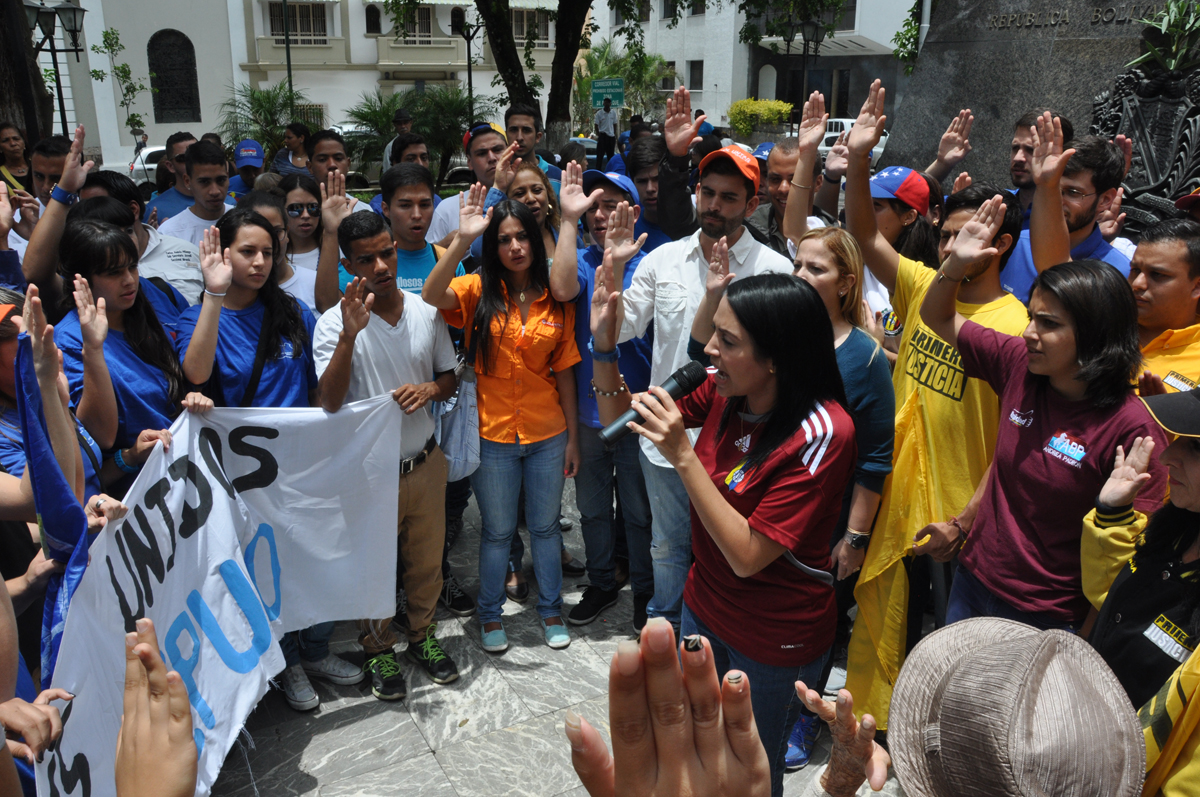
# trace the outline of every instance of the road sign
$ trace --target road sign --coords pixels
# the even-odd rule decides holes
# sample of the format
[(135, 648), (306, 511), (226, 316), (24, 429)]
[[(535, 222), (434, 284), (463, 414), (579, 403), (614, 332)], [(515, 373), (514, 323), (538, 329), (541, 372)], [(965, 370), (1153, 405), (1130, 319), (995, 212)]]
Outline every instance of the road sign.
[(624, 78), (619, 78), (593, 80), (591, 85), (592, 91), (592, 100), (593, 108), (602, 108), (604, 98), (611, 98), (613, 107), (622, 107), (624, 103)]

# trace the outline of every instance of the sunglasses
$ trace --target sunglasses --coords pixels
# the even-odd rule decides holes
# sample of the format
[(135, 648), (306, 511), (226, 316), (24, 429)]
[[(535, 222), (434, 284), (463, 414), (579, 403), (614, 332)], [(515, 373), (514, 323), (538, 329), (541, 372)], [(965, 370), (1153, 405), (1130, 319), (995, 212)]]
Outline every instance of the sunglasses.
[(320, 211), (320, 203), (315, 202), (305, 204), (299, 203), (291, 204), (286, 206), (286, 211), (289, 216), (295, 218), (299, 218), (306, 210), (309, 216), (316, 217)]

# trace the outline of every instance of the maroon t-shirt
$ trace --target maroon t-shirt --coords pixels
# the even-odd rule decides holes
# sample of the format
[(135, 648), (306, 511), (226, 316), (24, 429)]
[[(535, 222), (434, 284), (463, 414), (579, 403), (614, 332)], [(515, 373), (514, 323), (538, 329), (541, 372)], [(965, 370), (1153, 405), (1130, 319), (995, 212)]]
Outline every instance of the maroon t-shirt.
[[(694, 392), (677, 402), (688, 428), (703, 427), (695, 446), (695, 452), (724, 498), (748, 521), (749, 527), (789, 549), (798, 561), (815, 569), (831, 569), (829, 543), (840, 513), (845, 489), (853, 475), (857, 455), (854, 425), (846, 411), (836, 403), (819, 404), (793, 436), (775, 450), (765, 462), (747, 474), (741, 467), (766, 424), (747, 422), (735, 413), (719, 438), (716, 433), (727, 401), (718, 395), (711, 378)], [(834, 588), (801, 571), (783, 555), (750, 578), (738, 578), (692, 507), (691, 520), (694, 559), (683, 595), (689, 609), (727, 644), (756, 661), (773, 666), (802, 666), (811, 662), (832, 645), (836, 628)]]
[(1000, 398), (1000, 419), (994, 463), (976, 520), (960, 558), (961, 563), (994, 594), (1022, 611), (1046, 614), (1065, 623), (1080, 624), (1090, 608), (1081, 588), (1080, 549), (1083, 517), (1089, 512), (1112, 470), (1118, 444), (1128, 453), (1136, 437), (1150, 435), (1157, 445), (1150, 464), (1151, 481), (1140, 491), (1134, 506), (1148, 515), (1162, 506), (1167, 484), (1166, 470), (1157, 457), (1168, 445), (1164, 433), (1132, 391), (1119, 405), (1101, 410), (1086, 401), (1068, 401), (1052, 389), (1046, 380), (1028, 372), (1026, 346), (1022, 338), (1009, 336), (967, 321), (958, 335), (958, 347), (966, 375), (987, 380)]

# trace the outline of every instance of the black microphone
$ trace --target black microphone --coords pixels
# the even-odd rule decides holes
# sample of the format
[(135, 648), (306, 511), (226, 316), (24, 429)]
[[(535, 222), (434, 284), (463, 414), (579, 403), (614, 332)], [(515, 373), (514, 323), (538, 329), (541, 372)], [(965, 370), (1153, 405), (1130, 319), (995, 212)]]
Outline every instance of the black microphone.
[[(691, 393), (707, 379), (707, 372), (704, 366), (692, 360), (673, 373), (661, 386), (675, 400)], [(626, 426), (630, 421), (641, 422), (644, 418), (632, 407), (601, 431), (599, 437), (607, 447), (611, 447), (632, 430)]]

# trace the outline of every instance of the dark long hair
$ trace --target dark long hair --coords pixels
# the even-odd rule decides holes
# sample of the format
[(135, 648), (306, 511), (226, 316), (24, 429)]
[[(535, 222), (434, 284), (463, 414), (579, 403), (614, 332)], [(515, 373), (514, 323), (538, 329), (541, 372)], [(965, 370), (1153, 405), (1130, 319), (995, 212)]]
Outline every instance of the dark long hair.
[[(1200, 514), (1176, 506), (1169, 501), (1151, 516), (1141, 538), (1138, 542), (1133, 564), (1139, 567), (1153, 563), (1163, 564), (1177, 559), (1193, 545), (1200, 534)], [(1189, 636), (1194, 637), (1200, 633), (1200, 570), (1196, 570), (1186, 581), (1191, 588), (1184, 604), (1188, 618), (1187, 625), (1184, 629)]]
[(1113, 267), (1099, 260), (1085, 259), (1060, 264), (1040, 273), (1032, 284), (1031, 291), (1044, 291), (1057, 299), (1071, 317), (1080, 368), (1077, 379), (1087, 383), (1086, 398), (1099, 408), (1115, 407), (1129, 395), (1142, 362), (1138, 333), (1136, 301), (1126, 279)]
[[(483, 372), (490, 371), (494, 363), (492, 321), (500, 315), (506, 325), (509, 311), (503, 282), (506, 269), (500, 260), (498, 238), (500, 225), (509, 218), (515, 218), (520, 222), (530, 242), (531, 250), (530, 279), (529, 288), (535, 292), (549, 290), (549, 269), (542, 231), (532, 211), (522, 203), (510, 200), (505, 200), (492, 207), (492, 218), (482, 237), (481, 295), (475, 310), (470, 346), (476, 351), (476, 362), (481, 363)], [(557, 303), (560, 313), (562, 303)]]
[[(263, 303), (265, 312), (260, 335), (268, 335), (266, 355), (269, 360), (278, 357), (281, 351), (281, 340), (285, 338), (293, 343), (293, 357), (301, 357), (309, 341), (307, 330), (303, 323), (298, 303), (280, 287), (274, 267), (258, 292), (258, 299)], [(231, 248), (239, 231), (246, 226), (258, 227), (266, 232), (274, 247), (279, 244), (272, 225), (260, 213), (248, 208), (237, 208), (226, 213), (217, 223), (222, 249)]]
[[(112, 273), (138, 263), (138, 251), (131, 238), (124, 230), (110, 223), (88, 219), (75, 219), (67, 224), (59, 245), (60, 274), (65, 281), (62, 306), (68, 311), (75, 308), (70, 286), (77, 272), (91, 284), (93, 275)], [(141, 360), (159, 369), (166, 378), (170, 403), (165, 415), (172, 417), (180, 412), (179, 402), (183, 395), (183, 375), (176, 352), (151, 303), (140, 286), (133, 304), (123, 315), (125, 340)]]
[[(321, 201), (321, 194), (319, 185), (314, 178), (307, 174), (290, 173), (282, 178), (279, 183), (278, 189), (283, 195), (285, 206), (287, 194), (294, 190), (299, 189), (311, 194), (320, 205)], [(314, 240), (320, 245), (323, 233), (322, 215), (319, 211), (316, 218), (316, 225), (313, 232)], [(288, 218), (285, 208), (284, 221), (286, 225)], [(289, 250), (291, 245), (289, 240)]]
[[(748, 455), (745, 470), (749, 470), (766, 461), (773, 452), (795, 434), (803, 422), (819, 403), (833, 401), (845, 408), (847, 404), (835, 352), (833, 328), (823, 303), (815, 289), (799, 278), (784, 274), (767, 273), (736, 280), (727, 289), (726, 298), (738, 321), (749, 335), (758, 358), (773, 362), (777, 384), (775, 406), (767, 418), (763, 432)], [(737, 397), (727, 402), (718, 429), (719, 436), (735, 412), (746, 411), (746, 397)]]
[[(940, 265), (938, 254), (939, 233), (918, 210), (916, 220), (903, 228), (892, 245), (900, 255), (922, 263), (932, 269), (938, 269)], [(897, 214), (902, 216), (905, 212), (915, 209), (898, 199), (886, 200)]]

